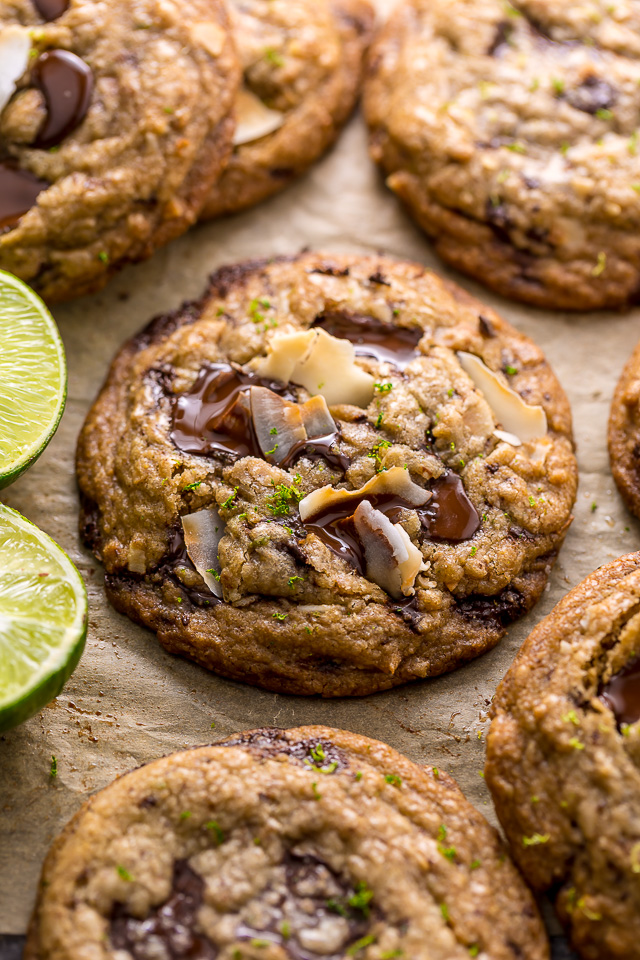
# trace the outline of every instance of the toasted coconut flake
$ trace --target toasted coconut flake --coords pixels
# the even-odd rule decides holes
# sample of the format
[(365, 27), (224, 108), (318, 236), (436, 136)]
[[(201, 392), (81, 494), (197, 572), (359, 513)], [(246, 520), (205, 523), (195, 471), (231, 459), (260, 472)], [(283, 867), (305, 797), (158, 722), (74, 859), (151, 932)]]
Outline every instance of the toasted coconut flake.
[(356, 365), (354, 346), (349, 341), (331, 336), (319, 328), (299, 333), (287, 334), (275, 334), (268, 343), (268, 356), (252, 366), (262, 377), (269, 377), (285, 382), (292, 382), (304, 386), (312, 396), (322, 395), (330, 406), (337, 404), (352, 404), (362, 408), (369, 404), (373, 396), (374, 378)]
[(496, 429), (493, 433), (496, 438), (505, 442), (513, 446), (518, 447), (522, 445), (522, 441), (515, 435), (502, 430)]
[(266, 106), (258, 97), (244, 86), (239, 92), (236, 99), (236, 108), (237, 124), (233, 143), (237, 146), (258, 140), (274, 132), (281, 127), (284, 122), (285, 117), (282, 112), (273, 110)]
[(354, 503), (372, 495), (395, 494), (414, 506), (424, 505), (431, 497), (431, 493), (412, 481), (408, 471), (401, 467), (394, 467), (378, 474), (358, 490), (336, 489), (329, 485), (314, 491), (302, 500), (299, 505), (300, 516), (303, 522), (307, 522), (315, 516), (339, 504)]
[(267, 388), (253, 386), (250, 391), (251, 411), (256, 437), (263, 454), (269, 461), (278, 464), (284, 461), (293, 447), (306, 439), (307, 435), (302, 419), (301, 406), (285, 400)]
[(16, 84), (26, 71), (28, 67), (31, 43), (28, 33), (25, 29), (16, 25), (9, 25), (0, 29), (0, 113), (13, 95), (16, 89)]
[(414, 545), (403, 527), (398, 524), (394, 525), (383, 513), (373, 508), (366, 499), (358, 507), (354, 515), (354, 524), (365, 553), (367, 577), (396, 599), (415, 594), (414, 586), (417, 575), (424, 567), (422, 554)]
[(223, 594), (222, 587), (214, 572), (220, 574), (220, 562), (218, 558), (218, 550), (220, 541), (224, 535), (225, 525), (214, 508), (208, 508), (186, 516), (182, 516), (182, 523), (186, 548), (189, 557), (208, 587), (215, 596), (222, 600)]
[(191, 28), (191, 37), (196, 46), (204, 48), (212, 57), (217, 58), (221, 53), (224, 47), (226, 41), (227, 33), (220, 25), (210, 21), (196, 21)]
[(506, 439), (505, 434), (513, 434), (522, 443), (542, 437), (547, 433), (548, 426), (545, 411), (541, 406), (527, 404), (519, 394), (503, 383), (499, 376), (491, 370), (475, 355), (460, 351), (458, 357), (461, 365), (478, 389), (484, 396), (503, 430), (501, 439)]
[(329, 411), (325, 398), (322, 396), (315, 396), (306, 401), (300, 408), (304, 425), (308, 438), (312, 439), (329, 435), (336, 432), (337, 428), (334, 420)]

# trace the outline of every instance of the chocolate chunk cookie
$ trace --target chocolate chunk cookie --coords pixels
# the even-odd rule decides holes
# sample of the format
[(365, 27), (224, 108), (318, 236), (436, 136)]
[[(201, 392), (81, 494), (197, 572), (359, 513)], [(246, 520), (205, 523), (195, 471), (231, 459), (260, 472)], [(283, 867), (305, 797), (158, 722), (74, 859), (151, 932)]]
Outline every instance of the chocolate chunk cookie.
[(372, 47), (364, 107), (371, 130), (371, 153), (388, 176), (388, 184), (434, 241), (440, 257), (500, 293), (542, 307), (583, 310), (637, 303), (640, 286), (640, 159), (637, 130), (640, 124), (640, 11), (636, 3), (611, 3), (601, 0), (566, 3), (537, 0), (403, 0)]
[(368, 0), (273, 0), (266, 4), (261, 0), (231, 0), (230, 7), (235, 36), (244, 73), (244, 81), (236, 107), (238, 123), (234, 140), (235, 148), (229, 165), (211, 193), (202, 215), (209, 218), (242, 210), (276, 193), (301, 174), (333, 143), (352, 110), (359, 92), (363, 55), (370, 38), (373, 22), (373, 9)]
[(146, 258), (159, 246), (184, 232), (198, 215), (231, 150), (234, 125), (232, 114), (240, 74), (228, 20), (222, 0), (139, 0), (134, 4), (117, 0), (0, 0), (0, 267), (21, 276), (49, 301), (74, 297), (100, 288), (122, 264)]
[(244, 733), (216, 745), (178, 753), (127, 774), (89, 800), (56, 841), (46, 861), (24, 960), (71, 960), (92, 955), (119, 960), (161, 958), (211, 960), (344, 960), (351, 956), (364, 960), (468, 960), (469, 956), (494, 960), (549, 960), (546, 937), (532, 897), (508, 857), (497, 834), (464, 797), (454, 780), (435, 769), (418, 767), (382, 743), (337, 730), (311, 726), (287, 731), (266, 729)]
[(536, 889), (553, 891), (559, 913), (580, 955), (588, 960), (638, 960), (640, 956), (640, 552), (601, 567), (567, 595), (531, 634), (498, 690), (493, 705), (494, 717), (488, 738), (486, 778), (515, 857), (526, 878)]
[(577, 480), (568, 402), (538, 347), (488, 309), (418, 265), (376, 257), (306, 255), (224, 268), (214, 275), (203, 299), (155, 321), (120, 352), (80, 435), (77, 473), (83, 500), (82, 528), (85, 540), (105, 566), (107, 594), (117, 609), (154, 630), (167, 650), (189, 657), (220, 674), (283, 692), (332, 696), (362, 694), (451, 670), (496, 645), (508, 624), (528, 611), (541, 594), (570, 522)]
[(615, 391), (610, 415), (608, 441), (611, 466), (613, 475), (619, 490), (628, 507), (636, 516), (640, 517), (640, 343), (625, 368)]

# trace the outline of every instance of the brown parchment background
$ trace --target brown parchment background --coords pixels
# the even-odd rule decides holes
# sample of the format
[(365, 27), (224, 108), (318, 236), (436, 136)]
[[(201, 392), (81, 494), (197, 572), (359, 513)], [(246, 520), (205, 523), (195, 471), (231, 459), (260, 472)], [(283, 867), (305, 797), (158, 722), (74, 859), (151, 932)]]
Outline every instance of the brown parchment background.
[[(39, 870), (50, 841), (87, 796), (131, 768), (169, 752), (257, 726), (319, 723), (341, 727), (386, 741), (418, 763), (433, 763), (455, 776), (472, 802), (495, 821), (488, 793), (479, 773), (483, 765), (487, 707), (496, 686), (529, 631), (569, 589), (602, 563), (640, 548), (640, 526), (624, 509), (610, 474), (606, 446), (606, 426), (613, 387), (640, 333), (640, 309), (629, 314), (555, 315), (508, 303), (444, 268), (383, 184), (367, 156), (364, 124), (356, 115), (333, 153), (286, 193), (263, 206), (231, 220), (198, 227), (144, 265), (126, 270), (102, 294), (54, 309), (65, 342), (69, 367), (69, 390), (65, 415), (56, 437), (35, 467), (2, 495), (2, 500), (25, 514), (57, 540), (77, 564), (87, 583), (90, 601), (89, 634), (84, 658), (60, 698), (25, 725), (0, 737), (0, 932), (20, 934), (25, 930), (35, 894)], [(580, 485), (574, 523), (543, 598), (531, 615), (513, 626), (497, 649), (451, 675), (358, 700), (325, 701), (277, 695), (221, 679), (163, 652), (152, 635), (111, 610), (105, 601), (100, 567), (78, 541), (74, 441), (117, 347), (151, 318), (201, 294), (207, 275), (222, 263), (297, 251), (306, 246), (329, 251), (384, 252), (395, 257), (416, 259), (447, 275), (496, 308), (544, 348), (572, 403), (580, 466)], [(49, 778), (52, 754), (57, 758), (57, 779)], [(394, 0), (377, 0), (380, 7), (389, 7)]]

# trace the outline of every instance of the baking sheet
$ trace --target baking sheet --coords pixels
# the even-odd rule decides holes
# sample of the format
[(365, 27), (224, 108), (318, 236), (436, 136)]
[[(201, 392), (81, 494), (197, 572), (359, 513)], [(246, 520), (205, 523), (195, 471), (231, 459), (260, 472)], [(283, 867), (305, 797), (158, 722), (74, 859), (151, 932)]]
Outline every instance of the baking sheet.
[[(51, 840), (87, 796), (127, 770), (169, 752), (257, 726), (323, 723), (382, 739), (418, 763), (433, 763), (455, 776), (472, 802), (495, 823), (491, 802), (482, 777), (487, 711), (492, 693), (530, 630), (568, 590), (602, 563), (640, 548), (640, 525), (625, 511), (610, 475), (606, 447), (606, 426), (613, 387), (640, 333), (640, 310), (628, 314), (566, 315), (541, 312), (504, 301), (442, 266), (385, 186), (367, 156), (364, 124), (356, 115), (335, 150), (303, 180), (264, 206), (222, 223), (200, 226), (143, 265), (124, 271), (102, 294), (53, 309), (65, 342), (70, 369), (67, 408), (57, 436), (35, 467), (2, 495), (2, 500), (26, 515), (60, 543), (81, 570), (90, 592), (90, 618), (86, 654), (60, 698), (25, 725), (0, 737), (0, 931), (4, 934), (24, 934), (33, 902), (40, 866)], [(277, 695), (220, 679), (161, 650), (153, 635), (115, 613), (104, 600), (101, 568), (78, 541), (74, 451), (77, 433), (118, 346), (156, 314), (168, 311), (202, 292), (207, 275), (222, 263), (297, 251), (304, 247), (332, 251), (379, 252), (420, 261), (455, 280), (496, 308), (543, 347), (572, 402), (580, 467), (580, 483), (575, 519), (543, 599), (529, 616), (513, 626), (497, 649), (449, 676), (357, 700), (325, 701)], [(57, 759), (57, 778), (50, 779), (51, 756)]]

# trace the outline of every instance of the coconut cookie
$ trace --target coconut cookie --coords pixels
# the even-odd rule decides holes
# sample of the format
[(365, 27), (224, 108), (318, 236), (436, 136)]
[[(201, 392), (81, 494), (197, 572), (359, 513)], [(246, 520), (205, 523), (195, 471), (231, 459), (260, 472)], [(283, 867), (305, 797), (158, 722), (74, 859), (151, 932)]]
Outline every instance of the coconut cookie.
[(222, 0), (136, 0), (0, 0), (0, 267), (19, 275), (49, 301), (73, 297), (101, 288), (109, 277), (125, 263), (146, 258), (159, 246), (184, 232), (198, 215), (231, 150), (234, 125), (232, 114), (240, 73), (227, 15)]
[(215, 274), (203, 299), (155, 322), (121, 350), (82, 431), (77, 454), (85, 540), (105, 566), (107, 593), (116, 608), (155, 631), (166, 649), (191, 658), (216, 672), (278, 691), (329, 696), (363, 694), (453, 669), (497, 644), (507, 624), (526, 613), (539, 597), (570, 523), (577, 479), (568, 402), (539, 349), (495, 314), (418, 265), (378, 257), (308, 255), (226, 268)]
[(579, 954), (588, 960), (638, 960), (640, 956), (640, 552), (601, 567), (567, 595), (530, 635), (498, 690), (493, 705), (494, 717), (488, 738), (486, 778), (517, 863), (535, 890), (552, 890), (559, 913)]
[(229, 7), (245, 79), (236, 103), (237, 125), (234, 140), (234, 150), (228, 168), (213, 189), (203, 212), (203, 217), (209, 218), (242, 210), (276, 193), (308, 169), (335, 140), (353, 109), (360, 87), (363, 55), (370, 38), (373, 22), (373, 9), (368, 0), (243, 0), (231, 0)]
[(321, 726), (288, 730), (264, 729), (241, 734), (216, 745), (177, 753), (129, 773), (90, 799), (58, 838), (46, 862), (25, 955), (26, 960), (71, 960), (93, 955), (118, 960), (202, 958), (206, 960), (313, 960), (319, 956), (333, 960), (388, 960), (402, 957), (417, 960), (548, 960), (548, 945), (532, 896), (507, 856), (497, 833), (467, 801), (453, 779), (438, 770), (416, 766), (383, 743)]
[(611, 467), (613, 475), (619, 490), (628, 507), (636, 516), (640, 516), (640, 346), (639, 344), (625, 368), (615, 391), (611, 409), (608, 438)]
[(519, 0), (403, 0), (381, 32), (371, 51), (364, 109), (371, 129), (371, 154), (388, 176), (387, 182), (432, 239), (441, 258), (502, 294), (541, 307), (582, 310), (629, 305), (638, 301), (640, 274), (640, 10), (635, 2)]

